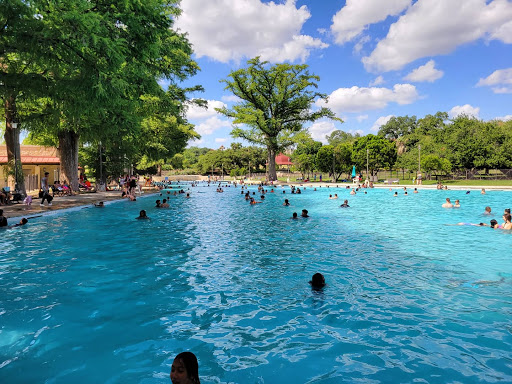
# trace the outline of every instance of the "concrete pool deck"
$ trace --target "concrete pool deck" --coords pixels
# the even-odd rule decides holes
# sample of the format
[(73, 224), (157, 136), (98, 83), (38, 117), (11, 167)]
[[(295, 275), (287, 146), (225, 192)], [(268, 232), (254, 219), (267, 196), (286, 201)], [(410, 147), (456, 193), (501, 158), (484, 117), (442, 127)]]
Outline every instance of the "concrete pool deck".
[[(24, 203), (4, 205), (0, 207), (4, 212), (4, 216), (9, 219), (36, 216), (57, 210), (90, 205), (103, 201), (121, 200), (121, 191), (108, 191), (104, 192), (84, 193), (71, 196), (56, 196), (52, 202), (52, 207), (48, 207), (46, 202), (44, 208), (39, 205), (41, 200), (35, 196), (31, 206), (27, 207)], [(275, 186), (291, 186), (322, 189), (337, 188), (346, 188), (347, 186), (351, 188), (356, 188), (357, 184), (349, 183), (309, 182), (305, 183), (297, 182), (277, 182)], [(512, 191), (512, 186), (459, 186), (450, 186), (448, 190), (468, 190), (480, 192), (483, 187), (486, 191), (501, 190), (505, 190)], [(417, 187), (419, 190), (436, 189), (436, 185), (424, 185), (378, 184), (374, 188), (402, 189), (405, 185), (410, 191)], [(155, 194), (159, 190), (152, 188), (144, 188), (144, 195)], [(14, 224), (14, 220), (9, 220), (9, 225)], [(251, 185), (259, 184), (259, 182), (255, 182)]]
[[(121, 191), (107, 191), (103, 192), (82, 193), (71, 196), (55, 196), (50, 207), (49, 207), (46, 202), (44, 206), (40, 206), (41, 199), (37, 197), (33, 197), (32, 205), (27, 206), (21, 202), (2, 206), (0, 207), (4, 212), (4, 216), (9, 219), (17, 217), (21, 218), (41, 215), (52, 211), (66, 209), (81, 206), (91, 205), (102, 201), (104, 202), (121, 199)], [(157, 189), (144, 190), (144, 195), (156, 193)], [(10, 219), (9, 221), (9, 225), (14, 224)]]

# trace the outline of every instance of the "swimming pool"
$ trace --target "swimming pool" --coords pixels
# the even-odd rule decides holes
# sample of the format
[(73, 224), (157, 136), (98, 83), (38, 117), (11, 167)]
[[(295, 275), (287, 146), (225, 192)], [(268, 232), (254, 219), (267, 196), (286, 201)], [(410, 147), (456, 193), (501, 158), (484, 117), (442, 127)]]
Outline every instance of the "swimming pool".
[[(308, 189), (302, 194), (267, 193), (264, 203), (250, 207), (237, 188), (225, 188), (225, 193), (215, 193), (216, 186), (191, 188), (192, 198), (170, 196), (170, 209), (154, 209), (155, 195), (133, 202), (121, 201), (99, 208), (81, 209), (34, 219), (26, 227), (3, 231), (0, 246), (0, 383), (169, 383), (168, 375), (174, 355), (188, 349), (198, 356), (202, 383), (333, 383), (345, 382), (386, 383), (512, 382), (512, 262), (508, 250), (512, 241), (510, 234), (488, 228), (445, 225), (461, 222), (489, 222), (489, 217), (480, 216), (488, 204), (500, 222), (503, 209), (510, 206), (510, 193), (497, 191), (482, 195), (477, 192), (421, 190), (419, 194), (393, 196), (387, 189), (374, 189), (351, 197), (347, 189)], [(307, 283), (314, 272), (324, 273), (328, 286), (321, 292), (312, 291)], [(445, 197), (461, 200), (461, 209), (441, 209)], [(306, 208), (311, 218), (290, 220), (292, 214)], [(134, 219), (145, 208), (152, 220), (142, 222)], [(350, 209), (337, 208), (345, 198), (349, 200)], [(281, 206), (285, 198), (290, 199), (291, 207)], [(336, 192), (339, 200), (327, 199)]]

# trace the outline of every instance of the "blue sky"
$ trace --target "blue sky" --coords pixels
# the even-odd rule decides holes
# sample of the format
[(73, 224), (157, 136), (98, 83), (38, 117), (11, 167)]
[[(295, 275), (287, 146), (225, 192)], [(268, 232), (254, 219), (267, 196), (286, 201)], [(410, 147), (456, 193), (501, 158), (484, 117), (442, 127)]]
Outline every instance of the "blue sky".
[(310, 134), (317, 140), (325, 142), (325, 136), (335, 129), (364, 134), (373, 133), (392, 116), (415, 115), (419, 118), (440, 111), (448, 112), (451, 117), (464, 113), (485, 120), (512, 120), (512, 0), (292, 0), (284, 1), (236, 0), (181, 0), (183, 12), (175, 24), (180, 31), (186, 32), (195, 52), (194, 56), (202, 70), (186, 84), (203, 84), (205, 92), (195, 96), (209, 100), (209, 110), (189, 108), (188, 117), (202, 137), (188, 145), (215, 148), (231, 145), (231, 122), (215, 112), (213, 108), (225, 105), (230, 106), (235, 102), (219, 80), (227, 77), (231, 70), (245, 66), (247, 60), (257, 55), (273, 63), (289, 62), (309, 64), (311, 72), (320, 76), (319, 91), (329, 95), (329, 106), (344, 122), (319, 121), (309, 126)]

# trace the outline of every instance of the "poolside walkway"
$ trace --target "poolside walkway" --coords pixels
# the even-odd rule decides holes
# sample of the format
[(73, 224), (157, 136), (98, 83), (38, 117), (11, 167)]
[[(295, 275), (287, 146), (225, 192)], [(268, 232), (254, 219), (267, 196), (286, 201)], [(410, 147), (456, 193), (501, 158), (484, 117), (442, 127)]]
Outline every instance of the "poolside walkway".
[[(24, 203), (4, 205), (0, 207), (4, 212), (4, 216), (8, 218), (20, 217), (28, 217), (43, 214), (47, 212), (81, 206), (91, 205), (103, 201), (104, 202), (121, 199), (121, 191), (107, 191), (105, 192), (83, 193), (71, 196), (55, 196), (50, 207), (49, 208), (46, 202), (44, 207), (40, 206), (41, 198), (34, 198), (32, 205), (27, 207)], [(144, 194), (157, 193), (157, 189), (144, 189)], [(13, 224), (10, 219), (8, 224)]]

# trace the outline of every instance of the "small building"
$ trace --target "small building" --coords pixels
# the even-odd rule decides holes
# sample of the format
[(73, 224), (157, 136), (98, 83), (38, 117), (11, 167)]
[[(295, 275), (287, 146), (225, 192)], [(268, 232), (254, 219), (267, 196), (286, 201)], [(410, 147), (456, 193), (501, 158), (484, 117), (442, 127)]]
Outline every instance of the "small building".
[[(59, 180), (60, 168), (60, 159), (57, 154), (57, 148), (53, 147), (47, 147), (35, 145), (20, 145), (20, 151), (21, 155), (17, 159), (21, 159), (26, 189), (28, 191), (39, 189), (40, 182), (45, 172), (49, 172), (49, 183), (53, 183), (55, 180)], [(14, 177), (9, 177), (6, 172), (6, 167), (8, 163), (6, 145), (0, 145), (0, 188), (7, 187), (14, 189)]]
[(277, 170), (282, 170), (284, 169), (289, 170), (290, 168), (293, 164), (291, 161), (290, 157), (285, 155), (281, 153), (275, 157), (275, 161)]

